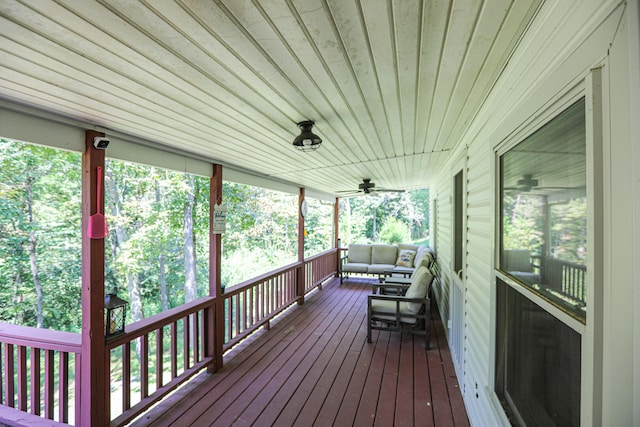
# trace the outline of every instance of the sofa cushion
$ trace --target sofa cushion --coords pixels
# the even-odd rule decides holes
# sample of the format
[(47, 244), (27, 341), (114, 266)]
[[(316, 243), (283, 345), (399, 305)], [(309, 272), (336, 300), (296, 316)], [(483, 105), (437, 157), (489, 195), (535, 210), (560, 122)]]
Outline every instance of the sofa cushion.
[(403, 243), (399, 243), (398, 246), (398, 252), (402, 251), (403, 250), (412, 250), (418, 252), (419, 249), (424, 246), (409, 244)]
[(347, 263), (342, 265), (342, 272), (359, 273), (366, 273), (368, 272), (369, 264), (365, 263)]
[(397, 246), (393, 245), (375, 244), (372, 247), (371, 264), (380, 264), (395, 265), (397, 257)]
[(414, 267), (414, 259), (416, 255), (416, 251), (408, 249), (399, 250), (398, 257), (395, 264), (397, 266), (410, 267)]
[(394, 264), (370, 264), (367, 271), (370, 274), (384, 274), (385, 271), (393, 270), (395, 266)]
[[(426, 267), (421, 266), (413, 273), (411, 283), (405, 294), (405, 297), (410, 298), (426, 298), (433, 276)], [(406, 310), (414, 314), (418, 313), (422, 305), (419, 303), (406, 302)]]
[(363, 244), (350, 244), (348, 247), (348, 253), (347, 263), (356, 263), (371, 264), (371, 257), (372, 249), (371, 245)]
[(426, 258), (427, 266), (431, 263), (433, 257), (430, 249), (424, 246), (421, 246), (419, 250), (417, 251), (416, 256), (414, 260), (414, 266), (417, 266), (422, 264)]

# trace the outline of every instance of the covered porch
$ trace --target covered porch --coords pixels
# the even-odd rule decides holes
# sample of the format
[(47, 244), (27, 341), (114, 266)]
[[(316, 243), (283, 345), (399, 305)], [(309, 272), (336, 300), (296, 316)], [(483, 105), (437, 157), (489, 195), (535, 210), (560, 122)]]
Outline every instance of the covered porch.
[(469, 424), (437, 308), (433, 303), (430, 349), (425, 351), (421, 335), (382, 332), (375, 335), (371, 344), (366, 343), (366, 301), (372, 278), (350, 279), (340, 286), (338, 278), (331, 278), (322, 288), (307, 297), (303, 306), (294, 306), (284, 315), (273, 321), (269, 331), (261, 331), (225, 355), (224, 367), (214, 375), (203, 374), (133, 422), (133, 426), (206, 425), (226, 426), (231, 425), (414, 425), (461, 426)]
[(367, 343), (366, 303), (376, 277), (348, 278), (341, 286), (337, 268), (342, 249), (332, 249), (226, 289), (224, 293), (208, 296), (126, 326), (125, 333), (104, 341), (104, 351), (92, 357), (82, 344), (81, 335), (5, 324), (0, 329), (2, 376), (0, 420), (8, 425), (87, 425), (83, 404), (93, 407), (91, 425), (369, 425), (470, 425), (435, 298), (432, 298), (429, 350), (425, 349), (423, 335), (374, 331), (372, 343)]

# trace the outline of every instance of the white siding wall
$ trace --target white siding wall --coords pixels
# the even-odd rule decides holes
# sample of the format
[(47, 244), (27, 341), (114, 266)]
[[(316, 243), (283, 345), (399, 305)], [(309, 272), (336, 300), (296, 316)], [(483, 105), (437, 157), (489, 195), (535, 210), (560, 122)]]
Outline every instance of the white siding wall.
[[(633, 237), (633, 176), (640, 166), (636, 155), (635, 166), (632, 160), (640, 132), (637, 118), (632, 119), (628, 109), (634, 99), (629, 90), (638, 87), (629, 80), (639, 79), (640, 71), (629, 65), (629, 52), (638, 50), (638, 40), (628, 36), (628, 21), (637, 33), (638, 5), (631, 6), (632, 18), (624, 14), (627, 4), (602, 0), (566, 1), (545, 2), (496, 86), (449, 159), (459, 159), (465, 149), (467, 154), (466, 205), (466, 274), (464, 302), (464, 371), (458, 373), (472, 424), (480, 427), (508, 423), (493, 392), (495, 353), (495, 281), (493, 277), (496, 226), (495, 201), (496, 147), (504, 141), (515, 139), (523, 127), (539, 124), (564, 108), (558, 101), (571, 93), (585, 92), (585, 81), (594, 67), (604, 67), (605, 84), (605, 169), (604, 176), (606, 211), (603, 225), (606, 243), (604, 278), (602, 301), (594, 301), (592, 305), (602, 307), (603, 319), (600, 325), (588, 325), (583, 352), (587, 352), (586, 360), (591, 366), (584, 370), (583, 385), (602, 384), (602, 390), (588, 390), (583, 395), (582, 425), (640, 425), (638, 410), (634, 418), (633, 402), (640, 401), (639, 366), (633, 366), (638, 359), (638, 326), (634, 326), (634, 302), (640, 292), (633, 285), (639, 281), (633, 263), (640, 264), (640, 254), (634, 250), (639, 244)], [(444, 286), (438, 302), (444, 325), (456, 314), (449, 311), (451, 294), (453, 240), (452, 182), (459, 163), (449, 160), (430, 186), (432, 195), (438, 202), (438, 251)], [(595, 334), (605, 341), (601, 367), (593, 355), (599, 350), (594, 349)], [(600, 380), (594, 379), (600, 368), (603, 376)]]

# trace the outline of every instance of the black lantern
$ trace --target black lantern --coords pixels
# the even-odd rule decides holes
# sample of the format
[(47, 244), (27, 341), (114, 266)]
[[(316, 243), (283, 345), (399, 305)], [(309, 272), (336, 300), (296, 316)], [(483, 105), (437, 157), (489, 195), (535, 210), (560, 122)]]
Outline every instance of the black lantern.
[(128, 302), (120, 298), (114, 293), (110, 293), (105, 296), (105, 336), (108, 338), (124, 333), (126, 310), (126, 306)]

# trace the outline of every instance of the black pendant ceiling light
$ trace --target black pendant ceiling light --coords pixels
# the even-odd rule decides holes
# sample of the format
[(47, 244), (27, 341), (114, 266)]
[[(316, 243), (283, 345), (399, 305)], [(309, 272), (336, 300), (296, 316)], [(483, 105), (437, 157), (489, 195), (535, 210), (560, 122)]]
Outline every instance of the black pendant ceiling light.
[(312, 132), (312, 128), (315, 123), (311, 120), (305, 120), (307, 121), (302, 121), (296, 124), (301, 129), (301, 133), (294, 139), (293, 144), (298, 150), (305, 151), (311, 151), (315, 150), (319, 147), (323, 140)]

